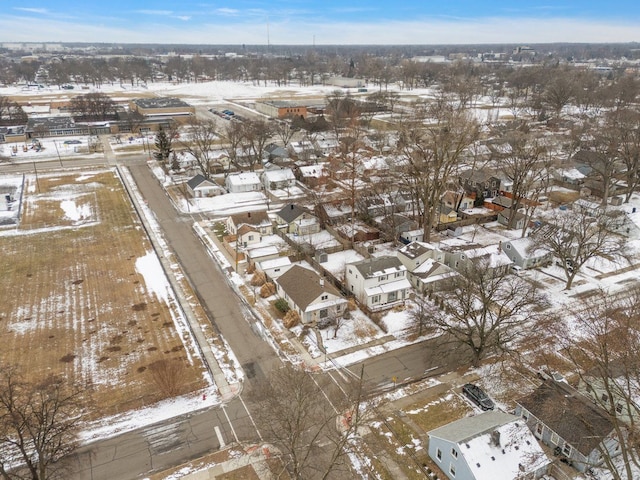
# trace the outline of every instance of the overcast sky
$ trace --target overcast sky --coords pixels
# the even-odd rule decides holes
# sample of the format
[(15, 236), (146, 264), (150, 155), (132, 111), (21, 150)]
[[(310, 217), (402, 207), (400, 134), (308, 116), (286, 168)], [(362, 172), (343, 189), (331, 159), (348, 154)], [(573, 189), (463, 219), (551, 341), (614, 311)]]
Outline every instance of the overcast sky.
[(204, 44), (319, 44), (431, 44), (581, 42), (623, 42), (640, 41), (640, 1), (632, 0), (521, 0), (517, 1), (495, 0), (312, 0), (233, 0), (209, 2), (205, 0), (101, 0), (0, 0), (0, 42), (46, 41), (57, 42), (175, 43)]

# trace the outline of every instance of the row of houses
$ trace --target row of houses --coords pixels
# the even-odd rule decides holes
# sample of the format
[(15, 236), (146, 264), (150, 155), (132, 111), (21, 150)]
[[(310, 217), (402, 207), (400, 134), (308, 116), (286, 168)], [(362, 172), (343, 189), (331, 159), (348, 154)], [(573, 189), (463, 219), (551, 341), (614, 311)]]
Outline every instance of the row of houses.
[[(528, 238), (515, 239), (486, 246), (454, 238), (446, 238), (435, 244), (415, 241), (398, 249), (395, 255), (374, 256), (345, 265), (343, 286), (348, 295), (352, 296), (366, 309), (373, 311), (389, 308), (408, 299), (413, 291), (426, 295), (435, 292), (446, 286), (446, 281), (460, 272), (472, 261), (481, 261), (490, 268), (504, 273), (516, 266), (523, 269), (532, 268), (551, 262), (551, 253), (538, 249), (532, 249)], [(265, 212), (252, 212), (228, 216), (226, 224), (227, 231), (235, 236), (239, 246), (246, 249), (256, 248), (265, 236), (277, 231), (284, 235), (305, 237), (319, 232), (324, 228), (319, 218), (313, 211), (294, 203), (286, 205), (271, 217)], [(278, 282), (280, 276), (295, 264), (281, 260), (274, 265), (272, 261), (280, 257), (276, 250), (269, 258), (250, 258), (259, 270), (264, 271), (269, 278)], [(281, 291), (283, 298), (296, 298), (291, 292)], [(299, 304), (291, 308), (300, 308)]]

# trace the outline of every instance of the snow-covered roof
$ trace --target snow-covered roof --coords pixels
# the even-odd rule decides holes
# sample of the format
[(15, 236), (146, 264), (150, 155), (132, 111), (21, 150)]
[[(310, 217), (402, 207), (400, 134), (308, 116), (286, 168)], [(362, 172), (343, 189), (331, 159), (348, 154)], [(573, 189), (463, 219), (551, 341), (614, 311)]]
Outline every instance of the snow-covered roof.
[(294, 180), (295, 178), (293, 171), (289, 168), (281, 168), (283, 169), (271, 170), (266, 170), (263, 174), (268, 181), (278, 182), (279, 181)]
[(429, 436), (444, 439), (457, 444), (460, 453), (463, 457), (476, 480), (511, 480), (529, 472), (534, 472), (550, 463), (550, 461), (525, 423), (521, 418), (499, 411), (491, 411), (478, 415), (464, 418), (429, 432)]
[(303, 177), (313, 177), (318, 178), (325, 175), (325, 167), (322, 163), (317, 165), (303, 166), (299, 167), (300, 172)]
[(258, 174), (254, 172), (244, 172), (240, 173), (232, 174), (227, 177), (227, 182), (231, 185), (238, 185), (257, 184), (261, 183)]
[(367, 296), (370, 296), (378, 294), (384, 294), (405, 289), (411, 288), (410, 282), (406, 279), (402, 279), (397, 281), (383, 284), (368, 288), (365, 289)]
[(265, 270), (287, 266), (291, 265), (292, 263), (289, 257), (284, 256), (273, 259), (266, 260), (259, 262), (259, 266), (261, 270)]

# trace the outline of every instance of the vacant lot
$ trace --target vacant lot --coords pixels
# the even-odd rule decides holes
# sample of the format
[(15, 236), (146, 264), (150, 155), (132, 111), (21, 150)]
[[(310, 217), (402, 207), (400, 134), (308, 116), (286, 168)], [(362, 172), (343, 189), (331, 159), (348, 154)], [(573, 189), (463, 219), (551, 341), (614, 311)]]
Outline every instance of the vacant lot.
[[(99, 415), (114, 413), (152, 403), (171, 394), (189, 392), (204, 386), (202, 364), (192, 350), (191, 344), (180, 327), (180, 317), (173, 296), (169, 293), (156, 256), (115, 172), (103, 170), (70, 175), (32, 177), (27, 179), (19, 229), (0, 230), (3, 274), (0, 280), (0, 336), (3, 340), (0, 361), (20, 364), (33, 380), (49, 373), (62, 374), (83, 384), (93, 398)], [(151, 372), (161, 364), (175, 378), (161, 383)]]

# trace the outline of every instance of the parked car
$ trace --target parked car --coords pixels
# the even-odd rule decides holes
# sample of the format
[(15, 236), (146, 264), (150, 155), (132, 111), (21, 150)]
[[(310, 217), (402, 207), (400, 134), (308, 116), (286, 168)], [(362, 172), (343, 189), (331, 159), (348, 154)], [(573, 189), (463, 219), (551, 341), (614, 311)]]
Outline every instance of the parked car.
[(465, 384), (462, 388), (462, 390), (466, 397), (467, 397), (476, 404), (483, 410), (492, 410), (495, 408), (495, 404), (483, 390), (479, 386), (472, 384)]

